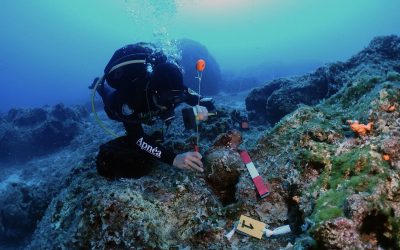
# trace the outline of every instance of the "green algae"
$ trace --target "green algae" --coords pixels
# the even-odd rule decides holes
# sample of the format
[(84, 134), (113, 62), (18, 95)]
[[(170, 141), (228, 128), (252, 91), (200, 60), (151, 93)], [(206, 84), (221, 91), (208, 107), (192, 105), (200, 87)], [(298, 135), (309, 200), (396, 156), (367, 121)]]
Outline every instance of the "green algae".
[(355, 82), (350, 86), (341, 91), (335, 95), (326, 103), (330, 104), (339, 103), (341, 104), (343, 108), (348, 108), (353, 105), (364, 95), (370, 92), (381, 80), (381, 78), (374, 76), (376, 77), (371, 77), (367, 79), (363, 79), (359, 81)]
[[(378, 180), (383, 178), (387, 176), (383, 170), (388, 167), (387, 162), (379, 161), (381, 162), (380, 166), (374, 166), (375, 161), (374, 157), (370, 154), (371, 150), (368, 146), (363, 148), (356, 148), (347, 153), (332, 158), (332, 172), (331, 179), (329, 184), (331, 188), (337, 188), (339, 184), (343, 183), (343, 180), (348, 180), (345, 185), (352, 188), (359, 192), (370, 192), (372, 187), (376, 184)], [(378, 173), (380, 169), (381, 173)]]
[(317, 224), (326, 220), (338, 217), (343, 216), (343, 211), (342, 209), (345, 199), (352, 194), (364, 192), (372, 193), (379, 182), (385, 179), (388, 175), (389, 166), (386, 162), (376, 158), (371, 152), (371, 148), (366, 147), (362, 148), (355, 148), (348, 152), (338, 156), (333, 156), (330, 161), (331, 165), (325, 168), (322, 173), (314, 184), (311, 193), (318, 192), (319, 196), (315, 202), (315, 208), (312, 217)]
[(324, 221), (335, 218), (343, 216), (343, 212), (342, 207), (346, 197), (348, 195), (347, 193), (343, 191), (329, 190), (329, 191), (325, 193), (317, 200), (316, 204), (316, 208), (315, 212), (312, 217), (314, 222), (318, 223)]
[(350, 195), (358, 193), (373, 193), (378, 185), (384, 181), (389, 175), (389, 164), (381, 159), (379, 153), (369, 146), (365, 145), (353, 145), (343, 153), (337, 153), (339, 142), (344, 143), (343, 137), (353, 135), (346, 121), (350, 119), (358, 119), (362, 122), (367, 122), (371, 109), (376, 109), (376, 105), (372, 100), (377, 99), (380, 89), (385, 88), (391, 101), (398, 102), (398, 91), (392, 87), (386, 87), (380, 77), (373, 77), (368, 79), (364, 79), (347, 88), (341, 89), (337, 95), (322, 102), (315, 107), (302, 105), (295, 111), (285, 117), (260, 140), (261, 144), (258, 148), (270, 155), (279, 155), (283, 149), (288, 153), (287, 157), (293, 160), (294, 166), (302, 173), (306, 172), (305, 167), (311, 167), (319, 173), (316, 180), (302, 193), (314, 197), (311, 201), (313, 208), (310, 217), (317, 224), (343, 215), (343, 204)]
[(395, 81), (400, 81), (400, 73), (399, 73), (395, 71), (391, 71), (387, 72), (386, 76), (386, 80), (394, 82)]

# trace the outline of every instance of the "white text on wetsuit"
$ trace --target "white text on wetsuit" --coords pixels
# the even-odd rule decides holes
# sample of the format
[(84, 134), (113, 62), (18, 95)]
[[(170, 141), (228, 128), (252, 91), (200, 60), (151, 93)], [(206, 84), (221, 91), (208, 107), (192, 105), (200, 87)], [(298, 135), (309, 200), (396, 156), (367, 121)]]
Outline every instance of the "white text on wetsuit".
[(150, 145), (143, 141), (143, 137), (141, 137), (137, 142), (136, 144), (141, 148), (141, 150), (147, 151), (149, 153), (159, 158), (161, 158), (161, 151), (157, 148), (159, 147), (154, 147)]

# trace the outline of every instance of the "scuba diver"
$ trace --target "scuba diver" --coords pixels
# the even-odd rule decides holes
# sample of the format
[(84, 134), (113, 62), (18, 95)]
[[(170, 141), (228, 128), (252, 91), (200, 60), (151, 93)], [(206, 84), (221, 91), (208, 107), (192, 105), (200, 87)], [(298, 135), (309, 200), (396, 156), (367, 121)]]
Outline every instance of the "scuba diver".
[[(136, 43), (117, 49), (105, 68), (103, 77), (95, 79), (93, 83), (89, 88), (100, 95), (104, 104), (104, 110), (109, 118), (123, 123), (127, 135), (124, 142), (128, 146), (129, 156), (136, 158), (134, 163), (139, 163), (143, 159), (156, 159), (180, 169), (188, 169), (203, 172), (202, 155), (198, 152), (188, 152), (177, 154), (161, 145), (155, 138), (146, 134), (142, 128), (142, 124), (152, 124), (155, 117), (161, 118), (168, 127), (174, 117), (174, 107), (183, 102), (193, 106), (204, 103), (199, 95), (185, 86), (183, 82), (183, 76), (178, 66), (168, 61), (166, 56), (149, 43)], [(146, 166), (141, 166), (147, 162), (142, 162), (138, 167), (121, 164), (113, 165), (103, 160), (99, 152), (96, 163), (99, 174), (106, 177), (139, 177), (144, 175)], [(204, 100), (207, 106), (213, 105), (213, 101), (208, 98)]]

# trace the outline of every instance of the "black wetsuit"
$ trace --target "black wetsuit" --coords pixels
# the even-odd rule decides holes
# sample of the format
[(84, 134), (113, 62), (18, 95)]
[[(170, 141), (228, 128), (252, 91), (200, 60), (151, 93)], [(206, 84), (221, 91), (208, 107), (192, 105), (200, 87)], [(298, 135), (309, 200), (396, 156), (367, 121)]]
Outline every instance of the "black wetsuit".
[(152, 137), (144, 133), (142, 123), (152, 112), (163, 119), (167, 118), (169, 113), (164, 111), (160, 113), (153, 100), (158, 95), (160, 101), (167, 100), (164, 104), (169, 103), (169, 97), (173, 97), (174, 103), (170, 105), (164, 105), (169, 112), (173, 112), (173, 108), (177, 105), (175, 93), (180, 93), (185, 97), (180, 100), (192, 105), (196, 105), (200, 97), (190, 91), (183, 83), (182, 73), (176, 65), (167, 62), (165, 55), (157, 52), (151, 44), (139, 43), (126, 46), (116, 51), (104, 70), (104, 81), (98, 86), (97, 91), (103, 99), (105, 110), (109, 118), (123, 123), (128, 136), (121, 137), (100, 146), (100, 151), (97, 157), (96, 164), (99, 174), (108, 177), (139, 177), (146, 174), (146, 168), (152, 164), (147, 161), (154, 159), (172, 165), (176, 154), (155, 141)]
[[(142, 125), (136, 118), (129, 117), (128, 119), (123, 117), (122, 113), (119, 112), (122, 108), (124, 98), (118, 98), (118, 91), (115, 91), (110, 95), (115, 98), (111, 98), (111, 106), (104, 106), (107, 113), (110, 118), (118, 121), (123, 122), (128, 137), (130, 141), (134, 143), (132, 150), (133, 150), (147, 158), (151, 158), (157, 160), (159, 160), (168, 164), (172, 165), (176, 155), (173, 151), (166, 148), (160, 144), (155, 141), (152, 137), (144, 133)], [(132, 100), (139, 99), (139, 97), (131, 96)], [(109, 110), (112, 106), (113, 110)], [(134, 116), (138, 116), (135, 113)], [(129, 120), (129, 118), (132, 119), (134, 120)]]
[[(142, 115), (148, 115), (149, 109), (154, 108), (152, 102), (146, 99), (146, 93), (144, 83), (137, 82), (135, 89), (124, 88), (117, 90), (113, 89), (106, 85), (97, 91), (101, 96), (105, 105), (104, 108), (109, 118), (118, 121), (122, 122), (126, 130), (129, 140), (134, 143), (134, 147), (132, 149), (144, 156), (144, 157), (159, 160), (168, 164), (172, 165), (174, 159), (176, 155), (173, 151), (166, 148), (144, 133), (139, 116)], [(123, 110), (125, 105), (133, 114), (124, 114)]]

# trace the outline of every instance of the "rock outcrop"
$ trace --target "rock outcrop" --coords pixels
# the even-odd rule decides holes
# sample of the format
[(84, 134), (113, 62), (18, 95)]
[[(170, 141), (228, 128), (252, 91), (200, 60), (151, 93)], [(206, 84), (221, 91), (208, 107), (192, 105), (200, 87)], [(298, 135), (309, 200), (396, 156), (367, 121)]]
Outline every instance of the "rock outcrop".
[(389, 71), (400, 72), (400, 67), (399, 63), (400, 57), (400, 37), (396, 36), (388, 36), (384, 37), (378, 37), (372, 40), (369, 46), (345, 62), (340, 62), (334, 63), (318, 68), (315, 72), (298, 77), (282, 78), (267, 82), (264, 86), (253, 90), (246, 99), (246, 107), (249, 112), (249, 118), (260, 123), (266, 123), (275, 124), (283, 117), (296, 109), (301, 104), (310, 105), (314, 105), (323, 99), (328, 98), (334, 94), (341, 88), (345, 86), (350, 85), (361, 78), (376, 76), (385, 76)]
[[(399, 217), (400, 213), (400, 188), (399, 167), (400, 127), (397, 121), (400, 116), (400, 73), (388, 72), (385, 76), (373, 77), (368, 80), (361, 78), (351, 86), (343, 88), (330, 98), (314, 107), (304, 105), (285, 117), (270, 131), (257, 142), (258, 146), (251, 151), (254, 156), (253, 161), (265, 167), (263, 174), (275, 177), (285, 186), (289, 186), (289, 200), (296, 201), (291, 205), (297, 205), (297, 214), (302, 221), (309, 221), (311, 226), (308, 232), (316, 241), (317, 249), (372, 249), (376, 248), (395, 249), (400, 247)], [(374, 124), (370, 132), (362, 136), (353, 132), (347, 121), (356, 117), (363, 124), (370, 123)]]
[(46, 191), (50, 191), (52, 190), (36, 189), (37, 190), (32, 189), (27, 185), (23, 183), (12, 183), (8, 189), (2, 191), (2, 195), (0, 197), (0, 205), (1, 209), (0, 220), (0, 239), (1, 245), (11, 245), (20, 244), (28, 239), (35, 229), (37, 225), (37, 221), (41, 219), (45, 212), (47, 206), (50, 202), (48, 198), (49, 194), (45, 194)]
[(81, 132), (81, 124), (82, 118), (87, 116), (88, 112), (82, 107), (73, 107), (75, 108), (65, 107), (61, 103), (53, 107), (25, 109), (11, 109), (5, 116), (1, 117), (0, 140), (0, 161), (11, 163), (23, 162), (32, 159), (33, 157), (48, 154), (69, 144), (75, 136)]

